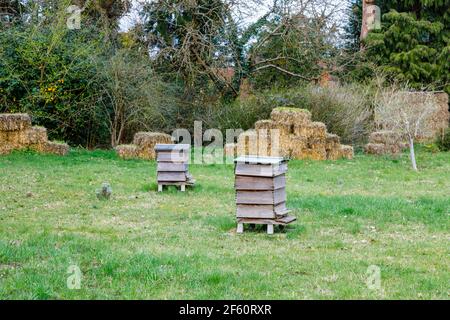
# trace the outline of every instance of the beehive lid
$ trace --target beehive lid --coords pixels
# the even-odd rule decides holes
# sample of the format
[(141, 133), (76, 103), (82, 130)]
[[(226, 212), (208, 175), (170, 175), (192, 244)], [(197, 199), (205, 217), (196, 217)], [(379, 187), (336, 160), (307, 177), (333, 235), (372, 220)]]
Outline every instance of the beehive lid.
[(275, 165), (280, 164), (287, 161), (285, 158), (281, 157), (271, 157), (251, 156), (240, 156), (233, 161), (236, 163), (259, 164), (264, 165)]
[(189, 144), (157, 144), (155, 147), (155, 151), (177, 151), (181, 150), (184, 151), (189, 150), (190, 146)]

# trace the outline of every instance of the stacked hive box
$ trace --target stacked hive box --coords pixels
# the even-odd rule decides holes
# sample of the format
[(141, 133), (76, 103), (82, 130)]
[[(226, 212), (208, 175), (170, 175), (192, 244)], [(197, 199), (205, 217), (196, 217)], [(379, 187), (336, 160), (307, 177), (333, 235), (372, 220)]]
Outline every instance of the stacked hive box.
[(49, 153), (60, 155), (66, 155), (69, 151), (69, 147), (67, 144), (48, 141), (47, 132), (46, 128), (34, 126), (33, 128), (31, 124), (31, 117), (27, 114), (0, 114), (0, 154), (7, 154), (14, 150), (31, 149), (38, 152)]
[(189, 173), (189, 168), (188, 164), (189, 160), (190, 145), (182, 144), (175, 145), (173, 144), (157, 144), (155, 147), (157, 162), (157, 169), (158, 191), (162, 192), (164, 185), (176, 185), (181, 187), (181, 191), (185, 191), (186, 185), (193, 185), (194, 181)]
[(127, 145), (120, 145), (116, 147), (116, 151), (119, 156), (123, 159), (130, 159), (137, 158), (147, 160), (153, 160), (156, 158), (155, 149), (156, 144), (170, 144), (172, 140), (171, 136), (163, 133), (149, 132), (140, 132), (135, 134), (133, 144)]
[(288, 216), (289, 211), (286, 207), (286, 180), (285, 175), (287, 171), (287, 162), (283, 158), (275, 157), (259, 157), (245, 156), (235, 159), (235, 183), (238, 227), (237, 232), (242, 233), (244, 224), (266, 224), (268, 233), (273, 234), (273, 225), (287, 225), (296, 219)]
[[(297, 108), (275, 108), (271, 114), (271, 120), (266, 120), (258, 121), (255, 125), (255, 130), (250, 130), (245, 132), (239, 136), (237, 145), (235, 145), (235, 154), (241, 155), (277, 156), (288, 157), (295, 159), (327, 160), (336, 160), (342, 158), (353, 159), (353, 148), (350, 146), (341, 145), (339, 137), (333, 134), (329, 134), (325, 125), (319, 122), (313, 122), (309, 111)], [(233, 145), (227, 145), (228, 153), (231, 153), (230, 149)]]

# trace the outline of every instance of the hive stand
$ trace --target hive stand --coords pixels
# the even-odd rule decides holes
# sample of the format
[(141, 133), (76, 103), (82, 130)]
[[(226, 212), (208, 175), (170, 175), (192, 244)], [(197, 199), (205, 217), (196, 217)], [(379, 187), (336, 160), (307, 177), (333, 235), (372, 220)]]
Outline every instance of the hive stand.
[(288, 169), (287, 162), (284, 158), (272, 157), (243, 156), (235, 159), (235, 178), (236, 200), (237, 209), (236, 213), (237, 219), (237, 233), (243, 233), (244, 229), (244, 224), (266, 224), (268, 234), (273, 234), (275, 225), (285, 226), (295, 221), (297, 219), (287, 214), (291, 211), (286, 208), (286, 179), (285, 175)]
[(157, 144), (155, 148), (157, 163), (157, 172), (158, 192), (162, 192), (164, 186), (174, 185), (179, 186), (182, 192), (185, 192), (187, 185), (191, 186), (195, 184), (189, 172), (189, 165), (190, 145), (184, 144)]

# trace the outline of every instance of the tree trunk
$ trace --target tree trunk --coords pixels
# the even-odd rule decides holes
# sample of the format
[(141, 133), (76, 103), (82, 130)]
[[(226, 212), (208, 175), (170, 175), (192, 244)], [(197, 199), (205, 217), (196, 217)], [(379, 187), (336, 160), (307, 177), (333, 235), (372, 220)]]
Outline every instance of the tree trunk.
[(413, 138), (409, 138), (410, 157), (411, 158), (412, 166), (415, 171), (418, 171), (416, 161), (414, 146), (414, 140)]

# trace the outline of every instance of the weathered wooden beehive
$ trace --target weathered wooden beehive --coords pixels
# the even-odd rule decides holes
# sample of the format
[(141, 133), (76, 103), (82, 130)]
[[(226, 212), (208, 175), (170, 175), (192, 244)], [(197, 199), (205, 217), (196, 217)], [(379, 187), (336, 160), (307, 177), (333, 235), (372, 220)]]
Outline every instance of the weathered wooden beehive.
[(172, 185), (180, 186), (184, 193), (186, 185), (193, 185), (194, 183), (192, 177), (189, 173), (189, 165), (190, 145), (184, 144), (157, 144), (155, 148), (157, 163), (157, 171), (158, 191), (162, 193), (163, 186)]
[(235, 159), (235, 182), (237, 213), (236, 211), (238, 225), (237, 232), (242, 234), (244, 224), (266, 224), (268, 233), (273, 235), (273, 225), (279, 225), (284, 226), (296, 220), (295, 217), (288, 216), (289, 211), (286, 206), (287, 195), (286, 194), (286, 184), (287, 160), (279, 157), (265, 157), (243, 156)]

